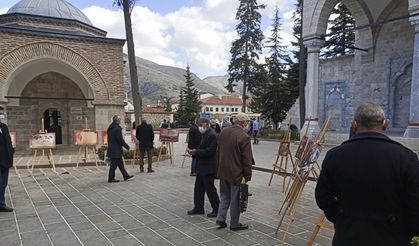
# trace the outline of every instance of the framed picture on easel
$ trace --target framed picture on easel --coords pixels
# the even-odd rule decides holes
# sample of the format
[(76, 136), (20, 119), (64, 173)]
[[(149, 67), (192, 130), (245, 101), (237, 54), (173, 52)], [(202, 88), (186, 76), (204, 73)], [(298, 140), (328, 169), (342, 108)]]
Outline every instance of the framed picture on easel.
[(98, 143), (98, 135), (97, 131), (85, 131), (75, 130), (73, 136), (75, 146), (76, 145), (97, 145)]
[(108, 135), (106, 130), (102, 131), (101, 132), (102, 140), (102, 144), (104, 145), (108, 145)]
[(131, 142), (134, 144), (136, 144), (138, 141), (136, 137), (136, 129), (131, 129), (131, 135), (130, 133), (131, 137)]
[(29, 148), (32, 149), (51, 149), (56, 148), (56, 138), (55, 133), (40, 133), (38, 134), (31, 134), (29, 137)]
[(160, 130), (160, 134), (159, 136), (160, 142), (178, 142), (179, 140), (179, 133), (178, 129), (165, 129), (161, 128)]
[(289, 153), (290, 143), (291, 142), (281, 142), (280, 145), (278, 155), (279, 153), (279, 156), (287, 157)]

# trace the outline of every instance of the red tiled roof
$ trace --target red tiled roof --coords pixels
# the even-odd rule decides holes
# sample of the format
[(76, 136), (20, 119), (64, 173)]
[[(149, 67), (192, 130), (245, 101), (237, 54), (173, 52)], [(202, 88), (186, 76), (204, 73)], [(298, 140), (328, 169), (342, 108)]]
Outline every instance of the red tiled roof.
[(145, 113), (163, 113), (165, 112), (165, 108), (160, 106), (161, 107), (155, 107), (152, 106), (148, 107), (143, 107), (142, 112)]
[(212, 96), (204, 99), (201, 99), (201, 103), (204, 105), (242, 105), (242, 101), (239, 97), (229, 96), (222, 96), (220, 97), (216, 96)]

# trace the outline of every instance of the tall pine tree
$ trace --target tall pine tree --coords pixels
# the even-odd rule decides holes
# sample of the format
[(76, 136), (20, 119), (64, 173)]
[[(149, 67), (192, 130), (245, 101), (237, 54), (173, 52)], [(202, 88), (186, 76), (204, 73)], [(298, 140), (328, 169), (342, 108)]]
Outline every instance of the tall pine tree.
[(298, 82), (296, 85), (294, 81), (289, 81), (287, 77), (286, 63), (291, 60), (287, 54), (286, 55), (285, 47), (281, 45), (282, 40), (280, 36), (281, 26), (278, 8), (276, 9), (272, 25), (271, 36), (268, 38), (266, 47), (269, 48), (270, 57), (266, 58), (266, 69), (260, 71), (261, 74), (265, 74), (264, 79), (260, 77), (260, 81), (265, 81), (264, 83), (260, 83), (255, 91), (253, 100), (262, 114), (264, 118), (269, 119), (275, 124), (275, 127), (285, 118), (288, 111), (294, 103), (296, 98), (298, 95)]
[(259, 54), (262, 52), (264, 35), (260, 27), (261, 17), (259, 10), (264, 8), (266, 6), (257, 4), (257, 0), (241, 0), (236, 15), (236, 19), (240, 21), (236, 28), (239, 38), (234, 41), (230, 50), (232, 57), (228, 69), (229, 78), (227, 88), (229, 92), (233, 92), (238, 82), (243, 82), (243, 87), (242, 96), (243, 100), (242, 111), (246, 113), (246, 107), (247, 91), (252, 92), (254, 87), (257, 82), (256, 79), (257, 75)]
[(345, 5), (340, 3), (332, 10), (332, 17), (337, 17), (329, 19), (329, 28), (328, 32), (329, 36), (326, 40), (322, 54), (322, 57), (327, 58), (331, 58), (354, 53), (355, 36), (354, 32), (346, 32), (346, 30), (351, 29), (355, 27), (355, 19)]
[[(198, 116), (201, 110), (201, 104), (199, 98), (199, 91), (195, 87), (189, 65), (188, 65), (186, 69), (185, 80), (186, 85), (181, 90), (180, 98), (182, 102), (179, 106), (178, 113), (179, 126), (187, 126), (189, 121), (194, 118)], [(180, 109), (180, 114), (179, 112)]]

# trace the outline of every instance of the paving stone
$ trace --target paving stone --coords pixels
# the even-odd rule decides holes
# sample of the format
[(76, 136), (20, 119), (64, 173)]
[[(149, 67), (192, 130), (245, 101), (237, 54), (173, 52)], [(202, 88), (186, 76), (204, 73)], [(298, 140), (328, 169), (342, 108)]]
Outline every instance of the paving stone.
[(139, 240), (144, 244), (148, 246), (158, 246), (173, 245), (170, 243), (164, 238), (160, 236), (147, 227), (146, 227), (135, 229), (128, 231), (132, 234)]
[(16, 224), (16, 220), (12, 219), (9, 219), (5, 220), (0, 220), (0, 231), (16, 231), (17, 227)]
[(110, 239), (118, 238), (127, 236), (130, 234), (125, 230), (118, 230), (116, 231), (109, 231), (105, 233), (104, 233), (106, 237), (108, 237)]
[(43, 246), (52, 245), (50, 240), (47, 235), (45, 231), (41, 230), (43, 231), (36, 231), (21, 233), (22, 241), (23, 241), (23, 245), (28, 246), (28, 245), (32, 246), (38, 246), (42, 245)]
[(103, 232), (106, 232), (120, 230), (123, 228), (117, 223), (115, 222), (112, 222), (108, 223), (98, 224), (96, 225), (99, 230)]
[(157, 233), (168, 240), (171, 241), (187, 237), (187, 235), (174, 228), (168, 228), (164, 229), (156, 231), (156, 233)]
[(20, 220), (18, 218), (19, 228), (19, 229), (21, 233), (35, 231), (43, 230), (43, 228), (40, 220), (36, 217), (31, 217), (33, 218), (28, 218)]
[(195, 240), (191, 238), (181, 238), (183, 239), (178, 239), (170, 242), (177, 246), (183, 246), (198, 245), (202, 245), (202, 244)]
[(123, 237), (111, 239), (112, 243), (114, 243), (114, 245), (123, 246), (134, 246), (143, 245), (139, 240), (134, 237), (130, 236), (125, 236)]

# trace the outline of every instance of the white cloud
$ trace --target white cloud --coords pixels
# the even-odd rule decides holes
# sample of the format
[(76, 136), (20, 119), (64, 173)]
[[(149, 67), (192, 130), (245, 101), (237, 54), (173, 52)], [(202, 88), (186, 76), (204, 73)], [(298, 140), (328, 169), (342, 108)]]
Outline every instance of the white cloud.
[[(134, 8), (131, 16), (135, 43), (136, 55), (163, 65), (177, 66), (185, 69), (187, 62), (191, 67), (191, 71), (201, 77), (212, 75), (226, 75), (230, 56), (229, 52), (232, 42), (236, 37), (235, 27), (237, 23), (235, 16), (239, 1), (227, 0), (205, 0), (202, 6), (185, 6), (175, 11), (163, 15), (138, 5)], [(120, 9), (108, 9), (92, 6), (83, 10), (95, 26), (108, 32), (108, 37), (125, 38), (125, 33), (123, 13)], [(267, 8), (261, 12), (264, 18), (272, 18), (276, 5), (283, 12), (289, 13), (293, 3), (286, 0), (261, 0), (259, 4), (266, 4)], [(292, 33), (290, 14), (284, 14), (283, 25), (283, 31)], [(293, 35), (283, 34), (284, 43), (288, 44)]]
[(7, 13), (7, 12), (9, 8), (3, 8), (5, 9), (0, 9), (0, 14), (4, 14)]

